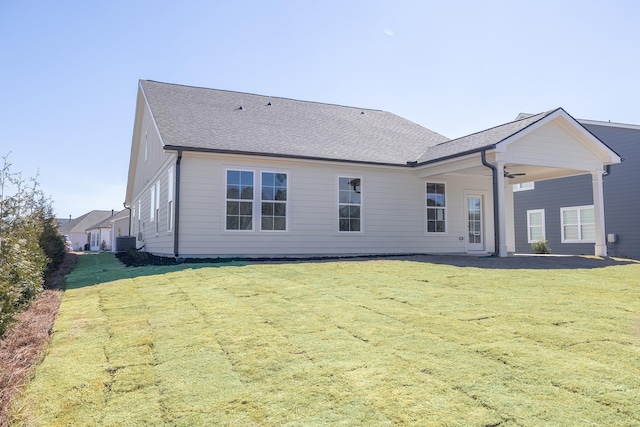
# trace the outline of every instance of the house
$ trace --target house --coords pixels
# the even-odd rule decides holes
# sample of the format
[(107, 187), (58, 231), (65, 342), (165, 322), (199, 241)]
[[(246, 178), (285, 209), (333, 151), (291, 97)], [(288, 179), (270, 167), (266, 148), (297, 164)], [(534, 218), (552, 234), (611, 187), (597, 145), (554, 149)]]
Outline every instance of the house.
[[(516, 252), (531, 253), (531, 242), (540, 239), (546, 239), (553, 253), (562, 254), (591, 254), (595, 239), (594, 206), (591, 177), (583, 175), (539, 182), (532, 182), (517, 187), (514, 195), (516, 242)], [(606, 243), (609, 255), (640, 259), (640, 227), (638, 227), (637, 213), (640, 209), (640, 193), (637, 186), (640, 181), (640, 125), (623, 124), (590, 120), (578, 120), (586, 129), (618, 153), (623, 159), (622, 163), (611, 168), (603, 177), (604, 198), (606, 209), (605, 227), (608, 238)]]
[(96, 224), (101, 222), (111, 216), (113, 211), (99, 210), (93, 210), (77, 218), (68, 221), (59, 226), (59, 230), (60, 234), (69, 236), (73, 250), (79, 251), (84, 250), (85, 246), (86, 245), (91, 243), (90, 239), (91, 237), (87, 235), (87, 229)]
[(86, 233), (89, 237), (89, 250), (94, 251), (98, 251), (102, 250), (111, 251), (116, 249), (116, 237), (128, 235), (129, 231), (129, 213), (127, 209), (117, 212), (111, 211), (111, 215), (103, 220), (87, 228)]
[(452, 140), (389, 112), (143, 80), (139, 81), (125, 204), (131, 211), (132, 235), (137, 236), (137, 247), (158, 255), (181, 257), (238, 256), (249, 257), (421, 253), (488, 253), (504, 256), (515, 250), (512, 184), (525, 181), (518, 173), (526, 173), (526, 181), (582, 175), (590, 177), (595, 198), (596, 239), (591, 252), (606, 255), (602, 174), (606, 167), (620, 162), (620, 157), (561, 108), (555, 109)]

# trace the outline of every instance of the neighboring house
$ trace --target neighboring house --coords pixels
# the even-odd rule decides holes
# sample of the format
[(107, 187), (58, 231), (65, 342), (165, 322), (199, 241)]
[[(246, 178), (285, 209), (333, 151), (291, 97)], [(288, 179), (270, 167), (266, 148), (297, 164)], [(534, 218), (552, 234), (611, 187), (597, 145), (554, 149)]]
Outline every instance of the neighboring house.
[(138, 91), (125, 204), (132, 211), (132, 235), (137, 236), (137, 247), (159, 255), (181, 257), (234, 256), (303, 256), (416, 253), (492, 253), (503, 256), (515, 250), (512, 184), (525, 181), (513, 173), (526, 173), (526, 180), (540, 180), (584, 174), (593, 179), (592, 191), (595, 195), (596, 240), (591, 253), (605, 254), (602, 177), (605, 166), (620, 162), (620, 157), (560, 108), (452, 140), (388, 112), (141, 80)]
[[(594, 201), (590, 176), (585, 175), (540, 182), (528, 183), (522, 188), (517, 188), (514, 196), (516, 235), (516, 252), (531, 253), (531, 243), (540, 239), (546, 239), (553, 253), (562, 254), (592, 254), (595, 238)], [(606, 174), (603, 180), (606, 217), (605, 223), (606, 233), (610, 235), (607, 243), (609, 255), (640, 259), (640, 228), (638, 224), (638, 213), (640, 209), (640, 194), (638, 187), (640, 180), (640, 125), (633, 125), (587, 120), (578, 120), (583, 126), (611, 148), (623, 158), (623, 162), (610, 168), (610, 173)]]
[(128, 235), (129, 231), (129, 213), (127, 209), (121, 211), (116, 213), (111, 210), (111, 215), (98, 223), (87, 228), (86, 232), (89, 237), (89, 250), (94, 251), (99, 251), (103, 249), (107, 251), (111, 251), (116, 249), (116, 237)]
[(93, 210), (77, 218), (71, 220), (59, 226), (59, 230), (60, 234), (69, 236), (73, 249), (77, 251), (84, 250), (86, 244), (90, 244), (90, 236), (87, 235), (87, 229), (111, 216), (113, 211)]

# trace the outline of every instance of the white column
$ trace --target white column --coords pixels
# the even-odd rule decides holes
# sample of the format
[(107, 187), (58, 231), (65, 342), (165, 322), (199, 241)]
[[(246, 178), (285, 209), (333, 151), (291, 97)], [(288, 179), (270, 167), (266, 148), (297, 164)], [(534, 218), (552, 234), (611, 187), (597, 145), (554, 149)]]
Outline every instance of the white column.
[(607, 256), (606, 235), (605, 225), (604, 202), (603, 179), (603, 170), (591, 171), (592, 179), (593, 199), (595, 219), (595, 256)]
[(498, 161), (496, 165), (498, 173), (497, 174), (497, 188), (498, 194), (493, 196), (498, 198), (498, 209), (499, 245), (499, 256), (504, 257), (508, 256), (507, 237), (506, 211), (505, 206), (506, 201), (505, 192), (505, 187), (504, 168), (505, 162)]

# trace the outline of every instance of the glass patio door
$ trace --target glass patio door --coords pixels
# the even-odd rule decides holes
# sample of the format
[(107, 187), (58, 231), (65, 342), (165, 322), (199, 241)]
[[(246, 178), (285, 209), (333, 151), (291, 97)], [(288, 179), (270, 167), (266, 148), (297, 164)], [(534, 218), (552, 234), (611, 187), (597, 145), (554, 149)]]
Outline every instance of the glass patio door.
[(485, 249), (484, 246), (483, 207), (483, 200), (481, 195), (466, 195), (466, 229), (467, 233), (465, 246), (467, 251), (481, 251)]

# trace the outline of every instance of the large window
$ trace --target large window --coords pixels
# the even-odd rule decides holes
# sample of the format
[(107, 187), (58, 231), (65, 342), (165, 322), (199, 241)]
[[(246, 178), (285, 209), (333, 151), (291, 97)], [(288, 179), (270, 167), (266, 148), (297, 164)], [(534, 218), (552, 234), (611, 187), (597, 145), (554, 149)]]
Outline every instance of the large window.
[(582, 206), (576, 207), (561, 208), (562, 234), (562, 243), (579, 243), (586, 242), (588, 243), (595, 242), (595, 215), (593, 206)]
[(362, 232), (361, 218), (362, 190), (362, 179), (355, 177), (339, 177), (338, 189), (339, 193), (338, 214), (340, 232)]
[(226, 230), (253, 230), (253, 208), (254, 186), (254, 171), (227, 170), (226, 177)]
[(534, 243), (540, 241), (545, 240), (545, 212), (543, 208), (538, 210), (527, 210), (527, 221), (528, 239), (528, 243)]
[(287, 173), (261, 172), (261, 230), (266, 231), (287, 231)]
[(446, 206), (445, 183), (432, 183), (426, 182), (427, 226), (427, 233), (446, 233)]

